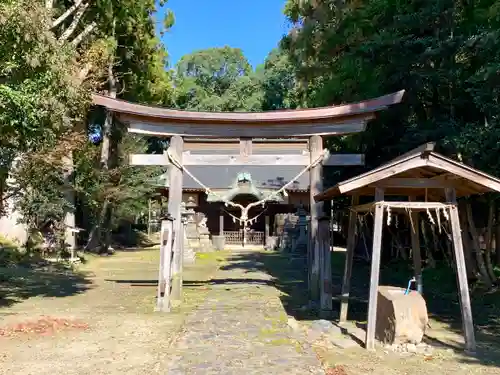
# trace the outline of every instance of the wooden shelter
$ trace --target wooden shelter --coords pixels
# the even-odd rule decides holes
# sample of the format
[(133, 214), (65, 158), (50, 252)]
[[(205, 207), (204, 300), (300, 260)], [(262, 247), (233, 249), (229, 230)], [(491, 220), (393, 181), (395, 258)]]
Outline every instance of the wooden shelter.
[[(409, 212), (412, 225), (412, 246), (415, 278), (421, 288), (421, 261), (417, 212), (435, 210), (437, 215), (442, 214), (450, 222), (452, 239), (456, 263), (458, 285), (466, 350), (475, 351), (475, 339), (460, 224), (456, 198), (489, 192), (500, 192), (500, 180), (487, 174), (434, 152), (434, 143), (428, 143), (375, 169), (340, 183), (315, 196), (317, 203), (344, 194), (352, 196), (352, 204), (349, 219), (347, 249), (341, 297), (340, 324), (347, 320), (348, 303), (355, 242), (357, 213), (374, 211), (374, 228), (368, 313), (368, 322), (366, 336), (366, 349), (374, 349), (377, 306), (384, 212), (397, 211)], [(375, 200), (371, 203), (359, 205), (359, 196), (374, 196)], [(408, 200), (401, 201), (385, 200), (390, 196), (407, 196)]]
[[(104, 107), (127, 125), (130, 132), (152, 136), (170, 137), (169, 147), (163, 155), (134, 155), (130, 161), (135, 165), (162, 165), (168, 167), (168, 211), (174, 222), (169, 224), (175, 233), (171, 237), (168, 230), (161, 229), (166, 239), (161, 244), (158, 309), (168, 311), (170, 294), (176, 299), (180, 299), (182, 290), (182, 247), (176, 233), (180, 233), (181, 225), (180, 219), (184, 176), (194, 179), (208, 194), (215, 192), (191, 171), (191, 167), (236, 166), (258, 165), (263, 168), (281, 168), (285, 165), (296, 165), (302, 168), (301, 173), (309, 173), (309, 198), (311, 219), (309, 229), (309, 243), (315, 245), (318, 233), (319, 219), (323, 212), (322, 202), (314, 202), (314, 196), (322, 192), (322, 166), (354, 165), (338, 155), (330, 155), (323, 147), (322, 135), (334, 136), (360, 132), (364, 130), (368, 121), (374, 118), (376, 113), (400, 102), (404, 94), (404, 90), (371, 100), (357, 103), (313, 109), (251, 113), (228, 113), (181, 111), (138, 104), (99, 95), (93, 95), (93, 104)], [(293, 155), (277, 152), (275, 145), (258, 146), (252, 141), (256, 139), (301, 139), (307, 141), (307, 149)], [(184, 142), (191, 138), (224, 138), (237, 142), (236, 154), (220, 148), (222, 152), (215, 154), (205, 152), (203, 142), (199, 142), (195, 149), (188, 149), (197, 143)], [(317, 253), (309, 252), (309, 288), (313, 299), (317, 299), (321, 278), (331, 283), (331, 274), (327, 272), (320, 276), (320, 268), (310, 266), (321, 258)], [(251, 205), (265, 204), (271, 197), (266, 197), (244, 207), (240, 204), (242, 220), (246, 223)], [(331, 288), (325, 288), (326, 297), (322, 309), (331, 310)], [(272, 194), (284, 192), (294, 183), (293, 178)], [(329, 250), (320, 256), (326, 262), (330, 262)], [(170, 262), (170, 247), (173, 242), (172, 266)], [(234, 202), (228, 200), (224, 203), (238, 207)], [(314, 247), (315, 251), (319, 251), (319, 247)]]

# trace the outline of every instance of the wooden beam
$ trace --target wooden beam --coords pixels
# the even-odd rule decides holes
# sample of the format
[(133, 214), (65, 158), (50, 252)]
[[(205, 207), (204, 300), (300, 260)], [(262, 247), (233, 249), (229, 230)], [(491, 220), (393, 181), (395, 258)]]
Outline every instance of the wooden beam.
[(93, 104), (103, 106), (115, 113), (139, 117), (153, 121), (162, 122), (175, 122), (180, 123), (191, 122), (206, 126), (213, 126), (217, 121), (237, 127), (244, 125), (273, 127), (280, 123), (291, 124), (320, 121), (326, 119), (334, 121), (338, 119), (348, 118), (361, 115), (372, 115), (376, 112), (384, 110), (390, 106), (401, 102), (405, 91), (400, 91), (365, 101), (334, 106), (300, 110), (296, 111), (285, 110), (258, 112), (218, 112), (184, 111), (139, 104), (96, 94), (92, 95)]
[(167, 166), (170, 164), (166, 155), (164, 154), (129, 154), (129, 164), (135, 166)]
[[(318, 237), (319, 219), (323, 214), (323, 202), (316, 202), (313, 197), (323, 191), (322, 166), (318, 164), (310, 169), (310, 214), (309, 237), (309, 279), (309, 289), (311, 300), (318, 303), (319, 295), (320, 251), (319, 246), (316, 246)], [(320, 156), (323, 149), (323, 141), (321, 136), (315, 135), (309, 139), (310, 162), (312, 162)]]
[[(183, 174), (182, 169), (178, 169), (175, 165), (169, 165), (169, 189), (168, 212), (174, 219), (174, 251), (172, 283), (172, 299), (179, 301), (182, 301), (182, 265), (183, 257), (181, 244), (183, 240), (180, 236), (181, 232), (181, 210), (182, 196)], [(183, 162), (182, 158), (183, 150), (183, 139), (179, 136), (173, 136), (170, 141), (170, 150), (181, 164)]]
[[(339, 323), (343, 323), (347, 322), (348, 310), (348, 306), (350, 290), (351, 275), (352, 275), (353, 258), (356, 241), (356, 235), (357, 213), (350, 209), (349, 214), (348, 232), (345, 264), (341, 294), (341, 303)], [(351, 197), (351, 205), (354, 206), (358, 205), (359, 201), (359, 196), (355, 195)]]
[[(377, 315), (378, 289), (379, 284), (380, 264), (382, 248), (383, 219), (384, 213), (383, 206), (380, 204), (376, 204), (375, 212), (373, 241), (371, 267), (370, 278), (370, 284), (368, 310), (368, 317), (365, 346), (369, 350), (375, 350), (375, 335)], [(376, 202), (382, 202), (384, 198), (384, 191), (377, 187), (376, 194)]]
[[(276, 153), (284, 152), (300, 154), (301, 151), (308, 151), (307, 139), (294, 139), (282, 140), (268, 139), (266, 140), (252, 139), (252, 153), (258, 154), (271, 152)], [(188, 138), (185, 141), (185, 145), (184, 150), (197, 152), (210, 151), (224, 152), (232, 154), (239, 154), (240, 147), (238, 139), (224, 139), (212, 138), (200, 139), (194, 138), (194, 140)]]
[(453, 160), (437, 154), (431, 154), (428, 159), (430, 165), (449, 172), (457, 176), (461, 177), (478, 185), (485, 187), (491, 191), (500, 192), (500, 180), (494, 177)]
[(439, 188), (441, 189), (449, 187), (453, 187), (457, 186), (457, 182), (443, 180), (420, 178), (389, 178), (376, 182), (369, 186), (387, 188), (413, 188), (417, 189), (428, 188)]
[[(291, 155), (283, 154), (258, 154), (236, 155), (192, 154), (188, 151), (183, 153), (183, 165), (188, 166), (246, 166), (250, 165), (263, 166), (274, 166), (278, 165), (289, 166), (308, 166), (311, 160), (309, 153)], [(327, 154), (322, 164), (324, 166), (339, 166), (360, 165), (364, 165), (364, 155), (360, 154)], [(130, 165), (139, 166), (151, 166), (156, 165), (167, 166), (170, 164), (165, 154), (132, 154), (129, 158)]]
[(300, 137), (309, 137), (313, 135), (342, 135), (362, 132), (365, 130), (367, 122), (375, 117), (367, 114), (358, 119), (351, 119), (338, 123), (330, 122), (309, 124), (311, 123), (278, 124), (271, 126), (264, 126), (246, 125), (234, 126), (223, 124), (214, 124), (209, 126), (201, 124), (187, 123), (164, 123), (158, 124), (132, 118), (126, 115), (119, 115), (120, 120), (129, 124), (128, 130), (132, 133), (155, 136), (162, 136), (166, 137), (176, 135), (180, 135), (194, 137), (222, 137), (237, 138), (241, 137), (256, 138), (277, 138)]
[(393, 164), (388, 164), (387, 166), (381, 167), (373, 171), (360, 176), (359, 178), (354, 178), (338, 185), (338, 189), (342, 195), (343, 194), (380, 181), (406, 171), (427, 165), (427, 159), (416, 158)]
[[(420, 202), (398, 201), (384, 201), (380, 203), (382, 206), (389, 207), (393, 210), (405, 210), (409, 209), (414, 210), (424, 211), (428, 209), (437, 209), (435, 208), (443, 209), (448, 207), (448, 205), (440, 202)], [(369, 203), (363, 204), (351, 207), (355, 212), (364, 212), (373, 211), (379, 203), (377, 201)]]
[(459, 190), (462, 196), (481, 194), (487, 191), (489, 189), (473, 181), (465, 179), (450, 172), (444, 172), (430, 178), (433, 180), (444, 182), (449, 185), (443, 187), (446, 188), (455, 188), (457, 193)]
[[(424, 293), (423, 292), (422, 273), (422, 264), (420, 244), (420, 230), (419, 215), (418, 211), (413, 210), (410, 212), (411, 230), (412, 256), (414, 268), (414, 274), (416, 281), (417, 289), (420, 294)], [(413, 202), (416, 202), (416, 197), (412, 196), (408, 198)]]
[(465, 339), (465, 349), (469, 352), (474, 352), (476, 349), (476, 345), (470, 299), (465, 260), (459, 216), (456, 201), (456, 193), (454, 189), (446, 189), (445, 192), (447, 201), (453, 205), (449, 208), (453, 245), (455, 255), (460, 304), (462, 317), (462, 323)]
[(389, 163), (398, 162), (396, 161), (402, 160), (410, 156), (417, 154), (426, 154), (434, 151), (435, 147), (435, 142), (428, 142), (397, 157), (391, 160)]

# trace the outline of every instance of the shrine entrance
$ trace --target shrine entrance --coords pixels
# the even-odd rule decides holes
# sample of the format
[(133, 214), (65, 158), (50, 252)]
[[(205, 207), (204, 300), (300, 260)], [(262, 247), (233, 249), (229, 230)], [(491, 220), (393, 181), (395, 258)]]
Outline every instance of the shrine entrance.
[[(270, 223), (274, 209), (287, 209), (277, 204), (284, 203), (283, 195), (278, 194), (262, 203), (258, 204), (264, 197), (271, 196), (276, 189), (264, 189), (258, 186), (249, 172), (241, 172), (237, 176), (235, 181), (228, 191), (221, 195), (209, 196), (208, 200), (220, 202), (219, 236), (224, 236), (226, 245), (235, 246), (265, 246), (270, 234)], [(239, 206), (244, 207), (251, 207), (248, 211), (248, 216), (249, 220), (245, 223), (240, 220), (241, 210)], [(231, 201), (238, 206), (224, 205), (225, 201)]]
[[(267, 212), (267, 207), (258, 206), (256, 207), (252, 207), (249, 211), (249, 217), (255, 218), (252, 222), (247, 224), (246, 229), (238, 219), (240, 213), (238, 208), (222, 208), (222, 214), (224, 222), (224, 228), (223, 233), (226, 245), (256, 246), (265, 246), (265, 216), (262, 216)], [(250, 194), (239, 194), (232, 199), (232, 201), (245, 207), (250, 204), (259, 201), (257, 196)]]
[[(314, 197), (323, 190), (323, 167), (363, 165), (365, 156), (358, 154), (331, 154), (323, 145), (323, 136), (341, 136), (364, 131), (368, 122), (379, 112), (401, 101), (404, 94), (403, 90), (398, 92), (363, 102), (312, 109), (244, 113), (240, 112), (221, 113), (182, 111), (143, 105), (99, 95), (93, 95), (93, 103), (104, 107), (128, 127), (129, 132), (151, 136), (170, 137), (169, 146), (164, 154), (148, 155), (131, 155), (130, 165), (154, 165), (168, 167), (168, 214), (162, 222), (158, 293), (156, 309), (160, 311), (170, 311), (170, 299), (182, 301), (182, 268), (185, 245), (183, 210), (184, 181), (194, 182), (203, 193), (198, 195), (198, 202), (223, 202), (224, 209), (230, 208), (235, 210), (234, 220), (239, 222), (244, 230), (260, 223), (258, 215), (262, 210), (276, 202), (297, 199), (304, 193), (308, 196), (310, 211), (310, 221), (308, 225), (308, 285), (311, 299), (319, 302), (322, 313), (327, 314), (332, 311), (332, 296), (330, 264), (330, 246), (320, 246), (320, 218), (324, 218), (323, 203), (314, 201)], [(232, 168), (252, 168), (252, 177), (257, 173), (264, 174), (256, 186), (259, 190), (246, 192), (259, 199), (246, 205), (233, 201), (244, 192), (233, 192), (227, 195), (227, 184), (222, 190), (215, 186), (220, 178), (212, 172), (216, 165), (227, 171)], [(257, 179), (242, 175), (235, 190), (244, 188), (244, 184)], [(207, 217), (202, 222), (203, 235), (207, 236)], [(224, 218), (220, 231), (224, 234)], [(200, 206), (188, 208), (196, 211)], [(190, 139), (197, 140), (190, 145)]]

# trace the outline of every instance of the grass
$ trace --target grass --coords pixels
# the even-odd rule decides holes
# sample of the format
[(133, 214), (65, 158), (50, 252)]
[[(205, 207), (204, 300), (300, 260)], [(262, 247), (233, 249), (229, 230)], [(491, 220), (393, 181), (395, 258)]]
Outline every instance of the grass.
[[(479, 289), (471, 293), (471, 301), (478, 345), (478, 353), (475, 357), (466, 356), (463, 352), (463, 344), (460, 305), (458, 299), (456, 275), (453, 269), (444, 263), (438, 263), (436, 268), (423, 270), (423, 288), (429, 314), (431, 328), (428, 332), (428, 342), (444, 349), (429, 358), (417, 357), (402, 358), (398, 355), (382, 357), (364, 352), (365, 361), (359, 362), (359, 353), (350, 354), (337, 352), (323, 353), (331, 364), (343, 364), (352, 369), (347, 374), (362, 373), (373, 367), (371, 372), (375, 374), (431, 374), (438, 371), (444, 374), (470, 374), (474, 373), (491, 374), (499, 372), (500, 363), (500, 292), (484, 294)], [(355, 261), (353, 268), (351, 295), (355, 299), (350, 302), (349, 319), (359, 323), (365, 322), (367, 313), (367, 299), (370, 270), (370, 264)], [(386, 261), (381, 264), (380, 285), (393, 285), (405, 288), (413, 274), (411, 261)], [(344, 254), (333, 252), (332, 257), (333, 278), (335, 287), (334, 295), (339, 295), (344, 265)]]
[[(154, 312), (156, 294), (159, 254), (157, 249), (119, 252), (112, 256), (106, 257), (88, 256), (86, 262), (73, 269), (56, 265), (50, 267), (29, 269), (17, 267), (1, 270), (3, 277), (0, 289), (1, 302), (0, 313), (4, 318), (0, 328), (18, 325), (45, 317), (62, 320), (76, 320), (88, 325), (88, 329), (59, 331), (49, 335), (30, 333), (8, 337), (0, 337), (2, 373), (49, 375), (70, 373), (82, 375), (104, 373), (112, 375), (125, 374), (143, 374), (162, 373), (170, 346), (180, 332), (186, 315), (202, 301), (207, 290), (185, 287), (183, 304), (168, 314)], [(194, 265), (185, 267), (184, 280), (208, 280), (223, 262), (225, 254), (203, 253)], [(36, 350), (26, 350), (27, 346)]]
[[(0, 373), (13, 373), (51, 375), (68, 373), (82, 375), (103, 373), (110, 374), (154, 374), (165, 373), (167, 355), (180, 332), (186, 315), (202, 302), (211, 286), (206, 283), (218, 268), (244, 268), (240, 271), (242, 278), (254, 271), (263, 271), (273, 276), (272, 280), (261, 280), (264, 284), (276, 287), (287, 314), (268, 315), (269, 323), (259, 331), (258, 336), (270, 346), (287, 346), (292, 343), (289, 338), (279, 336), (280, 330), (285, 329), (288, 314), (302, 321), (317, 319), (315, 313), (301, 308), (309, 301), (305, 285), (306, 259), (291, 262), (289, 255), (270, 252), (233, 256), (239, 257), (236, 265), (227, 265), (228, 252), (198, 253), (195, 266), (186, 266), (183, 276), (185, 282), (183, 303), (170, 314), (154, 313), (159, 250), (146, 250), (121, 252), (109, 257), (89, 256), (86, 263), (74, 268), (58, 265), (31, 268), (11, 267), (1, 269), (0, 300), (0, 313), (4, 317), (2, 326), (33, 320), (46, 316), (88, 324), (89, 329), (60, 331), (48, 336), (28, 334), (0, 338), (2, 348)], [(398, 354), (366, 351), (362, 349), (345, 350), (328, 348), (316, 348), (323, 362), (331, 368), (342, 367), (347, 375), (365, 374), (386, 375), (408, 374), (415, 375), (442, 373), (446, 375), (485, 374), (497, 374), (499, 370), (500, 298), (498, 293), (483, 294), (478, 291), (472, 294), (473, 313), (478, 332), (479, 354), (473, 357), (463, 355), (461, 351), (438, 350), (432, 357), (414, 356), (403, 357)], [(432, 326), (441, 341), (452, 348), (459, 347), (461, 325), (454, 271), (440, 264), (436, 269), (424, 271), (424, 293), (432, 319)], [(357, 321), (366, 320), (366, 297), (368, 290), (369, 265), (361, 263), (354, 263), (351, 295), (357, 298), (351, 302), (349, 319)], [(381, 283), (405, 287), (412, 274), (410, 263), (384, 262), (381, 271)], [(332, 263), (335, 296), (339, 293), (345, 254), (334, 252)], [(270, 290), (258, 288), (232, 289), (230, 293), (236, 298), (264, 298)], [(215, 290), (227, 291), (214, 285)]]
[[(424, 292), (431, 318), (432, 334), (438, 341), (432, 343), (441, 345), (432, 357), (416, 356), (403, 357), (399, 354), (387, 353), (379, 349), (375, 352), (368, 352), (362, 348), (347, 350), (321, 347), (317, 348), (317, 353), (327, 367), (334, 368), (339, 366), (345, 369), (347, 375), (365, 374), (386, 375), (397, 375), (401, 374), (416, 375), (441, 373), (446, 375), (485, 374), (498, 374), (500, 365), (500, 319), (500, 295), (496, 293), (487, 294), (475, 293), (471, 295), (475, 322), (478, 329), (477, 339), (479, 348), (478, 355), (473, 357), (465, 355), (461, 349), (461, 322), (454, 270), (439, 264), (435, 269), (424, 270)], [(290, 255), (273, 252), (261, 252), (247, 271), (257, 269), (268, 273), (273, 276), (273, 285), (280, 290), (282, 303), (288, 314), (293, 316), (304, 325), (308, 325), (309, 321), (318, 319), (317, 314), (312, 310), (302, 308), (309, 301), (305, 282), (306, 278), (306, 258), (291, 262)], [(356, 297), (350, 302), (349, 319), (358, 322), (366, 321), (367, 309), (367, 302), (370, 268), (368, 264), (356, 262), (353, 268), (351, 296)], [(405, 287), (413, 274), (410, 262), (382, 262), (380, 283)], [(339, 296), (344, 264), (344, 253), (332, 251), (332, 263), (334, 294)], [(338, 316), (339, 302), (334, 301), (334, 316)], [(262, 336), (270, 337), (271, 333), (269, 329), (263, 329)], [(249, 260), (242, 256), (238, 261), (243, 265)], [(280, 338), (275, 338), (277, 344), (281, 343)]]

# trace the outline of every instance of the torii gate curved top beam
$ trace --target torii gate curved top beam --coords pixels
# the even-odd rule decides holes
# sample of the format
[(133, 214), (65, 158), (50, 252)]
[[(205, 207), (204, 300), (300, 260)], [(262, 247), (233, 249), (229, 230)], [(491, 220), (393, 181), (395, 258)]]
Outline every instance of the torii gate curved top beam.
[(391, 105), (400, 103), (404, 94), (404, 89), (397, 92), (377, 98), (361, 102), (349, 104), (311, 109), (287, 110), (260, 112), (200, 112), (176, 110), (133, 103), (96, 94), (93, 95), (93, 104), (103, 106), (116, 113), (122, 121), (128, 124), (130, 132), (150, 135), (169, 136), (176, 135), (200, 137), (208, 137), (237, 138), (243, 137), (262, 138), (308, 137), (314, 135), (334, 135), (360, 132), (364, 130), (367, 121), (374, 118), (376, 112), (387, 109)]

